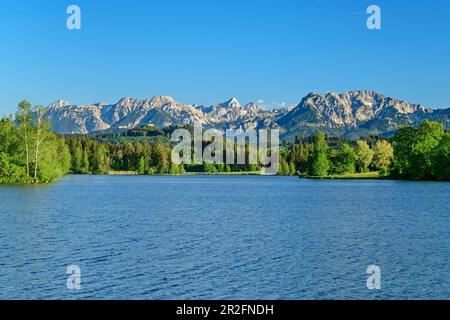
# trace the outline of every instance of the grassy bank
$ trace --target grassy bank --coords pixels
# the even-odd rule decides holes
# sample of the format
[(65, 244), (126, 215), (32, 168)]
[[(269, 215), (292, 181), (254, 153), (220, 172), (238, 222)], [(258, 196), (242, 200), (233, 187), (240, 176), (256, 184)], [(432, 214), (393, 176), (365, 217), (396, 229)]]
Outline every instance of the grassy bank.
[[(158, 173), (152, 174), (157, 176), (160, 175), (168, 175), (166, 176), (173, 175), (235, 175), (233, 176), (240, 175), (260, 175), (260, 171), (250, 171), (246, 172), (215, 172), (211, 173), (205, 172), (186, 172), (182, 174), (156, 174)], [(109, 171), (105, 174), (110, 175), (138, 175), (140, 174), (136, 171)]]
[(45, 181), (29, 179), (18, 179), (20, 180), (14, 179), (10, 179), (0, 178), (0, 185), (29, 185), (48, 184), (49, 184), (55, 181)]
[(301, 178), (314, 179), (349, 179), (347, 180), (356, 179), (379, 179), (381, 178), (379, 172), (368, 172), (366, 173), (357, 173), (338, 175), (331, 175), (319, 177), (317, 176), (301, 176)]
[(184, 174), (189, 175), (259, 175), (262, 173), (259, 171), (250, 171), (246, 172), (217, 172), (213, 173), (201, 172), (187, 172)]
[(138, 172), (136, 171), (109, 171), (108, 170), (107, 175), (138, 175)]

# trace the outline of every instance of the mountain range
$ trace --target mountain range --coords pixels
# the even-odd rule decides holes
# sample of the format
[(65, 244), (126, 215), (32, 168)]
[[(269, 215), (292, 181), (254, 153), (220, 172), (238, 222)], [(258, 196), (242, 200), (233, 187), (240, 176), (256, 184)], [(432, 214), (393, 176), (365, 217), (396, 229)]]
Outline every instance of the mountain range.
[(426, 119), (442, 122), (448, 131), (450, 127), (450, 109), (432, 109), (385, 96), (376, 92), (359, 90), (342, 93), (311, 93), (304, 97), (296, 107), (288, 107), (283, 109), (267, 110), (253, 102), (243, 105), (234, 97), (226, 102), (208, 106), (181, 103), (168, 96), (156, 96), (150, 99), (142, 100), (131, 98), (122, 98), (116, 104), (99, 103), (88, 105), (73, 105), (61, 99), (47, 107), (47, 116), (55, 132), (69, 134), (91, 134), (124, 130), (151, 124), (160, 128), (171, 126), (191, 125), (195, 122), (201, 122), (204, 127), (257, 129), (262, 128), (279, 128), (284, 139), (291, 139), (297, 135), (310, 135), (317, 131), (322, 131), (331, 135), (350, 137), (366, 136), (371, 134), (384, 135), (391, 135), (402, 125), (418, 125)]

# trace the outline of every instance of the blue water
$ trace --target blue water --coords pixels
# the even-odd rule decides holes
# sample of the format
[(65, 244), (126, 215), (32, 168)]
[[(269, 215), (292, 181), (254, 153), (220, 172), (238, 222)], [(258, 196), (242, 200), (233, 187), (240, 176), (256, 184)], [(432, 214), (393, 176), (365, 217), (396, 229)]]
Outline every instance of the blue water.
[[(450, 298), (450, 183), (383, 181), (321, 181), (284, 177), (240, 176), (69, 176), (52, 185), (38, 186), (0, 186), (0, 299), (298, 299), (389, 299)], [(377, 291), (368, 290), (366, 268), (372, 264), (380, 266), (382, 290)], [(66, 269), (70, 264), (81, 267), (81, 290), (68, 290)]]

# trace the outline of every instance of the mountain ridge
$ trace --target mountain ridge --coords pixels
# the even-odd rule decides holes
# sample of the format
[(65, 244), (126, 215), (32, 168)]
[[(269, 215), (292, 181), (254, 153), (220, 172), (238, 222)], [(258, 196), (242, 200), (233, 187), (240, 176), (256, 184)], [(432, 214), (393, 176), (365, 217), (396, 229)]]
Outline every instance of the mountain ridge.
[(434, 120), (444, 123), (446, 130), (450, 129), (450, 109), (432, 109), (383, 95), (374, 91), (364, 90), (354, 90), (341, 93), (329, 92), (324, 94), (313, 92), (307, 94), (296, 107), (273, 110), (267, 110), (253, 102), (243, 105), (234, 97), (224, 102), (208, 106), (181, 103), (169, 96), (157, 96), (142, 100), (130, 97), (121, 98), (116, 104), (99, 103), (88, 105), (73, 105), (64, 100), (59, 100), (47, 106), (47, 117), (50, 121), (55, 132), (69, 134), (87, 134), (95, 132), (129, 129), (144, 125), (151, 124), (161, 128), (171, 126), (191, 125), (195, 122), (199, 122), (206, 127), (255, 129), (262, 128), (279, 128), (285, 138), (293, 138), (296, 134), (311, 135), (318, 129), (332, 135), (353, 136), (374, 134), (389, 135), (402, 125), (417, 125), (424, 120)]

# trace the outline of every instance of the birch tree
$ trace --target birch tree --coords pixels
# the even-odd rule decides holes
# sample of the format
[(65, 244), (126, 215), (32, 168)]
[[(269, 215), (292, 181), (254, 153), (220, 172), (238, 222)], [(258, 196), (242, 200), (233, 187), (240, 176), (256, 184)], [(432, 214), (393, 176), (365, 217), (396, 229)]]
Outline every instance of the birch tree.
[(42, 151), (41, 145), (50, 137), (49, 125), (47, 121), (46, 122), (44, 118), (46, 111), (44, 107), (39, 105), (35, 107), (34, 114), (35, 121), (34, 148), (34, 180), (37, 181), (38, 169), (38, 163), (40, 155)]
[(30, 143), (31, 121), (32, 116), (31, 115), (31, 103), (26, 100), (21, 101), (18, 106), (18, 111), (16, 115), (16, 119), (18, 123), (20, 137), (23, 144), (25, 155), (26, 172), (29, 177), (30, 175), (30, 149), (29, 145)]

